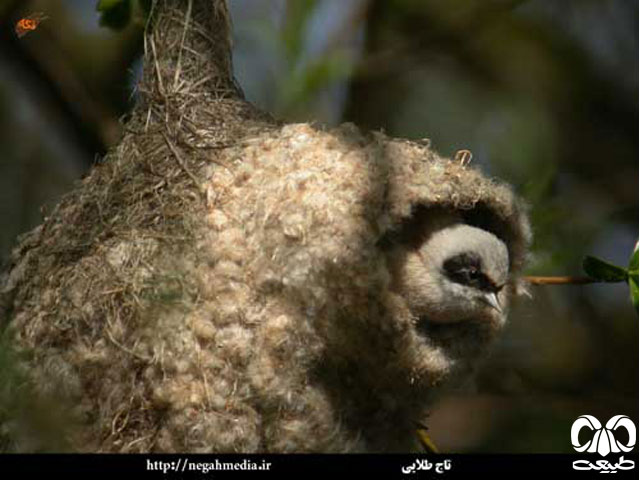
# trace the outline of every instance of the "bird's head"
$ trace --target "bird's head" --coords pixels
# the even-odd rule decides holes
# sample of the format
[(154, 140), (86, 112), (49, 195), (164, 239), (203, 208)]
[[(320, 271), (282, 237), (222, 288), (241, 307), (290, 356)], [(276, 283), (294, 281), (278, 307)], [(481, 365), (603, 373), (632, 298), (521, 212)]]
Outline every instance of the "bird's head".
[(509, 274), (509, 255), (506, 245), (493, 234), (485, 230), (465, 224), (456, 224), (434, 233), (417, 251), (417, 255), (424, 266), (430, 285), (426, 293), (438, 298), (438, 305), (426, 299), (424, 315), (428, 316), (427, 321), (437, 322), (482, 321), (501, 320), (506, 310), (506, 287)]
[(490, 345), (505, 324), (508, 300), (511, 293), (509, 252), (506, 243), (487, 230), (463, 223), (462, 219), (456, 216), (432, 217), (429, 226), (408, 242), (398, 242), (390, 254), (393, 290), (402, 299), (412, 318), (411, 337), (416, 349), (416, 358), (422, 358), (424, 371), (437, 371), (441, 365), (444, 373), (456, 368), (463, 372), (475, 366), (477, 359), (487, 352)]
[(402, 250), (396, 261), (394, 268), (398, 291), (405, 299), (413, 314), (424, 322), (439, 324), (450, 324), (464, 322), (500, 321), (504, 317), (507, 299), (506, 288), (509, 276), (509, 253), (505, 243), (486, 230), (458, 222), (451, 222), (450, 224), (430, 232), (419, 245)]

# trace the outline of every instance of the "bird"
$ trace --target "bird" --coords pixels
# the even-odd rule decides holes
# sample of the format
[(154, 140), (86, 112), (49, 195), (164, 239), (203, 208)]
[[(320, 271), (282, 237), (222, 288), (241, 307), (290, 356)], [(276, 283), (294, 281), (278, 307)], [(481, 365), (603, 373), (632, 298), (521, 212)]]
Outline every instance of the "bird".
[(509, 279), (509, 252), (506, 244), (493, 233), (485, 229), (465, 223), (462, 216), (453, 211), (424, 213), (428, 221), (414, 232), (408, 242), (397, 246), (391, 254), (391, 269), (396, 290), (402, 295), (418, 324), (426, 328), (433, 325), (454, 325), (468, 322), (498, 326), (504, 323), (507, 304), (507, 286)]

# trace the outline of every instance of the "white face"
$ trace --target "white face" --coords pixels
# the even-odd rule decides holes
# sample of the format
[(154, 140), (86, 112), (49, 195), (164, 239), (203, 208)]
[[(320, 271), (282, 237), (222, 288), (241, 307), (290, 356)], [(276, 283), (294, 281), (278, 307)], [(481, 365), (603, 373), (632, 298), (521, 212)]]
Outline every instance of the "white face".
[(475, 363), (475, 359), (485, 351), (496, 334), (504, 325), (508, 297), (509, 257), (506, 245), (494, 235), (484, 230), (457, 222), (431, 233), (417, 249), (399, 245), (390, 258), (394, 289), (403, 299), (413, 318), (413, 337), (417, 349), (425, 360), (425, 369), (433, 369), (434, 358), (441, 358), (444, 371), (452, 368), (463, 369)]
[(508, 278), (508, 254), (503, 243), (489, 233), (477, 230), (472, 232), (476, 237), (469, 247), (452, 254), (444, 260), (438, 272), (433, 272), (440, 280), (440, 285), (443, 291), (443, 300), (447, 305), (447, 309), (452, 321), (474, 320), (479, 321), (488, 316), (503, 315), (506, 300), (505, 289)]
[(467, 321), (480, 321), (484, 318), (491, 320), (503, 315), (506, 305), (506, 286), (508, 279), (509, 258), (506, 245), (491, 233), (465, 224), (456, 224), (433, 233), (417, 250), (406, 252), (396, 267), (397, 280), (400, 285), (400, 292), (415, 315), (433, 323), (453, 323)]

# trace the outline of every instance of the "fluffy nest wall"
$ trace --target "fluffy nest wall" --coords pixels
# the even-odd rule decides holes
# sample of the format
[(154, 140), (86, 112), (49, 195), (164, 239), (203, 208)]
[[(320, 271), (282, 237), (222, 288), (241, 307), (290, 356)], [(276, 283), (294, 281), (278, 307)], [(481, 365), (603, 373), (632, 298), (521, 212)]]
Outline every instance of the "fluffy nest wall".
[[(515, 294), (530, 238), (525, 213), (510, 189), (470, 168), (440, 157), (427, 145), (361, 132), (350, 124), (328, 131), (305, 124), (278, 126), (233, 95), (233, 83), (226, 84), (229, 95), (190, 96), (180, 91), (144, 96), (127, 125), (123, 140), (37, 228), (22, 238), (0, 285), (0, 314), (21, 360), (14, 387), (38, 395), (39, 404), (65, 411), (64, 444), (47, 445), (27, 414), (0, 415), (0, 433), (6, 450), (70, 449), (79, 451), (310, 452), (407, 451), (415, 449), (414, 421), (421, 420), (435, 387), (471, 372), (496, 331), (460, 330), (458, 337), (427, 338), (417, 332), (412, 318), (389, 273), (386, 250), (400, 232), (428, 221), (431, 208), (461, 210), (467, 221), (493, 231), (508, 244), (513, 275), (509, 288)], [(141, 86), (156, 94), (165, 67), (165, 83), (176, 78), (156, 57)], [(185, 23), (178, 9), (167, 8), (167, 20)], [(172, 42), (186, 42), (179, 30)], [(191, 76), (191, 86), (201, 77)]]

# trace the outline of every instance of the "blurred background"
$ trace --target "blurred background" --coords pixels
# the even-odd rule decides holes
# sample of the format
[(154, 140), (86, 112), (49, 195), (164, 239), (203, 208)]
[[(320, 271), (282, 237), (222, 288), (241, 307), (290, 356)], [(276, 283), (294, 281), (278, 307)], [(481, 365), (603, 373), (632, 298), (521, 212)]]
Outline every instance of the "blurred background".
[[(626, 0), (328, 0), (230, 0), (234, 27), (234, 67), (247, 99), (281, 119), (333, 125), (347, 121), (394, 136), (416, 139), (429, 138), (436, 150), (447, 157), (464, 148), (473, 152), (473, 163), (488, 174), (506, 180), (529, 202), (535, 237), (529, 275), (580, 275), (582, 258), (589, 253), (626, 267), (638, 235), (638, 3)], [(0, 260), (6, 259), (17, 236), (38, 224), (60, 197), (119, 140), (120, 120), (134, 104), (142, 49), (140, 24), (132, 20), (119, 32), (100, 26), (95, 0), (0, 0)], [(604, 424), (614, 414), (625, 414), (638, 421), (638, 318), (625, 284), (531, 287), (531, 297), (514, 305), (506, 335), (481, 369), (476, 384), (448, 393), (434, 406), (427, 421), (433, 441), (445, 452), (572, 452), (569, 434), (572, 422), (581, 414), (595, 415)], [(14, 31), (16, 20), (39, 11), (48, 16), (35, 31), (18, 38)]]

